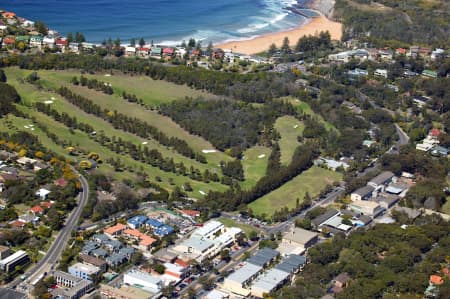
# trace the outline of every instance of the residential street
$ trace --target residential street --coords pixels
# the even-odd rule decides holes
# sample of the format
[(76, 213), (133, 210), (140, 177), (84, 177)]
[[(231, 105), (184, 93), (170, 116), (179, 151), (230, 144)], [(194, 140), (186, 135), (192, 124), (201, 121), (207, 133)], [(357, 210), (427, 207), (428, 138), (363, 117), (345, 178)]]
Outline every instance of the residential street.
[(66, 247), (68, 241), (71, 235), (72, 231), (76, 230), (80, 216), (84, 207), (88, 200), (89, 194), (89, 186), (87, 180), (80, 174), (79, 174), (75, 168), (71, 167), (72, 169), (79, 177), (82, 189), (78, 197), (79, 199), (78, 204), (68, 217), (64, 226), (59, 233), (44, 257), (37, 263), (35, 267), (26, 272), (26, 280), (22, 282), (19, 277), (12, 281), (8, 286), (10, 288), (17, 288), (19, 290), (25, 290), (29, 289), (29, 285), (41, 275), (49, 272), (54, 269), (63, 251)]

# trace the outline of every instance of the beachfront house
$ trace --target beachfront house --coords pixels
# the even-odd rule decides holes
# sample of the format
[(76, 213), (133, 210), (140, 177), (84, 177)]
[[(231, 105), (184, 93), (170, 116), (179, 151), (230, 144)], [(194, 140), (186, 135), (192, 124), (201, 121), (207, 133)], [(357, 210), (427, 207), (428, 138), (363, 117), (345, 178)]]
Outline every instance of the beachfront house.
[(39, 35), (35, 35), (37, 36), (31, 36), (30, 39), (30, 44), (29, 42), (30, 47), (34, 47), (41, 48), (43, 44), (43, 37)]
[(152, 58), (156, 58), (160, 59), (162, 55), (162, 48), (158, 47), (151, 47), (150, 54), (150, 55)]
[(129, 46), (125, 47), (125, 56), (129, 57), (133, 57), (136, 56), (136, 48), (134, 47)]
[(150, 48), (148, 47), (139, 47), (137, 50), (137, 56), (143, 58), (149, 58), (150, 54)]
[(167, 47), (163, 49), (163, 56), (166, 57), (171, 57), (173, 56), (175, 51), (173, 50), (175, 49)]
[(68, 45), (68, 40), (65, 38), (59, 38), (55, 40), (55, 43), (58, 48), (62, 50), (64, 50)]
[(49, 48), (53, 48), (55, 44), (55, 38), (51, 36), (47, 36), (43, 38), (43, 44), (44, 46)]

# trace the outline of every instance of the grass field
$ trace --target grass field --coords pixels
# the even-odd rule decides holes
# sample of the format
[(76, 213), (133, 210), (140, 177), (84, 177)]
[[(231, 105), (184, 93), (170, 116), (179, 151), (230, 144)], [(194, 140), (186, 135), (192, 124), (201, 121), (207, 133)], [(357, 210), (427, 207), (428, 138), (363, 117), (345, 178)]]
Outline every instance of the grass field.
[(248, 224), (244, 224), (238, 223), (232, 219), (223, 217), (221, 217), (217, 219), (217, 220), (227, 227), (237, 227), (243, 230), (246, 235), (248, 236), (251, 231), (255, 231), (258, 232), (259, 230), (259, 229), (253, 226)]
[(243, 155), (242, 163), (244, 170), (245, 177), (245, 181), (240, 184), (243, 189), (248, 189), (252, 187), (259, 179), (265, 175), (269, 156), (271, 152), (271, 149), (266, 147), (260, 146), (255, 146), (246, 150)]
[(270, 217), (274, 211), (281, 209), (279, 208), (287, 207), (290, 209), (295, 208), (297, 198), (299, 198), (301, 203), (307, 191), (313, 199), (317, 195), (324, 189), (326, 185), (338, 181), (342, 179), (342, 174), (314, 166), (277, 189), (249, 204), (249, 206), (256, 215), (262, 215), (264, 214)]
[[(107, 95), (103, 93), (80, 86), (75, 86), (70, 83), (70, 79), (77, 73), (71, 72), (40, 71), (39, 74), (42, 80), (44, 86), (54, 89), (58, 88), (62, 85), (68, 87), (76, 93), (86, 97), (92, 100), (103, 108), (113, 111), (117, 111), (142, 120), (157, 128), (162, 132), (169, 136), (173, 136), (184, 140), (195, 150), (199, 152), (205, 149), (214, 149), (211, 143), (199, 136), (190, 134), (169, 118), (161, 115), (157, 111), (144, 109), (141, 105), (130, 103), (123, 99), (118, 95)], [(182, 91), (186, 91), (188, 97), (193, 92), (199, 93), (185, 86), (181, 86), (163, 81), (155, 81), (148, 78), (144, 80), (151, 80), (153, 88), (157, 89), (160, 94), (164, 92), (167, 94), (160, 96), (168, 99), (165, 101), (172, 101), (183, 97), (180, 95)], [(216, 167), (222, 161), (230, 161), (232, 158), (222, 152), (218, 151), (214, 153), (205, 154), (210, 166)], [(23, 77), (27, 74), (18, 69), (8, 69), (8, 71), (17, 72)], [(129, 93), (137, 93), (139, 89), (130, 89), (126, 91)], [(151, 94), (147, 86), (144, 90)], [(137, 76), (127, 80), (139, 79)], [(104, 77), (108, 79), (114, 77)]]
[(450, 197), (447, 197), (447, 201), (446, 202), (442, 207), (441, 209), (442, 213), (449, 214), (450, 216)]
[(286, 101), (286, 100), (291, 103), (294, 107), (296, 107), (298, 111), (300, 111), (308, 115), (315, 117), (318, 121), (322, 123), (328, 131), (332, 129), (336, 130), (336, 128), (330, 123), (325, 120), (324, 120), (322, 116), (315, 113), (308, 104), (308, 103), (301, 101), (292, 97), (285, 97), (281, 99)]
[[(112, 86), (115, 93), (121, 95), (123, 92), (135, 94), (139, 98), (143, 100), (146, 105), (155, 106), (175, 100), (187, 97), (191, 97), (195, 98), (199, 97), (208, 98), (215, 98), (215, 96), (211, 94), (190, 88), (188, 86), (175, 84), (161, 80), (154, 80), (147, 76), (134, 76), (126, 75), (116, 72), (112, 75), (104, 73), (90, 75), (92, 74), (83, 74), (84, 77), (110, 83)], [(71, 78), (75, 76), (79, 77), (81, 75), (80, 71), (46, 71), (42, 70), (38, 72), (44, 77), (52, 81), (61, 81), (70, 82)]]
[(280, 133), (281, 137), (279, 141), (279, 144), (281, 152), (281, 163), (285, 165), (289, 164), (296, 149), (300, 144), (297, 139), (298, 136), (302, 135), (304, 128), (304, 124), (300, 121), (294, 117), (290, 116), (284, 116), (277, 119), (274, 128)]
[[(153, 149), (157, 149), (165, 157), (173, 158), (176, 163), (183, 162), (186, 167), (192, 166), (203, 171), (207, 169), (220, 173), (220, 168), (216, 165), (212, 166), (203, 164), (191, 159), (185, 157), (171, 149), (164, 146), (152, 139), (144, 139), (138, 136), (113, 128), (110, 123), (107, 122), (102, 119), (87, 113), (65, 100), (60, 96), (54, 93), (41, 90), (39, 90), (33, 85), (19, 82), (16, 76), (9, 75), (8, 78), (9, 78), (8, 82), (16, 87), (17, 91), (21, 94), (22, 102), (27, 105), (32, 105), (37, 102), (44, 102), (53, 98), (55, 99), (51, 105), (53, 109), (57, 110), (60, 114), (64, 112), (73, 117), (76, 117), (79, 122), (90, 124), (96, 132), (103, 132), (106, 136), (120, 138), (124, 141), (133, 143), (137, 146), (146, 147)], [(70, 136), (61, 136), (67, 139)], [(148, 144), (143, 145), (143, 141)]]
[[(127, 169), (133, 172), (143, 169), (148, 174), (153, 181), (156, 176), (161, 177), (162, 181), (160, 185), (171, 191), (175, 185), (179, 186), (189, 181), (194, 190), (189, 194), (191, 197), (198, 198), (203, 196), (200, 191), (207, 193), (210, 190), (224, 191), (226, 186), (212, 182), (208, 184), (201, 182), (191, 180), (187, 177), (162, 171), (156, 167), (152, 167), (143, 163), (135, 161), (129, 156), (115, 153), (96, 142), (87, 134), (78, 130), (72, 131), (61, 123), (55, 121), (46, 115), (35, 110), (26, 105), (39, 101), (49, 100), (53, 95), (56, 98), (53, 104), (55, 109), (66, 112), (72, 116), (76, 116), (78, 120), (88, 123), (99, 129), (104, 131), (106, 135), (112, 134), (133, 142), (139, 143), (143, 140), (138, 137), (119, 130), (116, 130), (106, 122), (91, 115), (87, 114), (56, 96), (52, 92), (40, 91), (35, 87), (27, 83), (20, 83), (23, 73), (17, 69), (13, 69), (12, 73), (9, 68), (7, 74), (9, 83), (15, 86), (20, 94), (25, 105), (19, 105), (18, 109), (30, 116), (34, 120), (8, 116), (9, 122), (3, 119), (0, 123), (0, 129), (12, 132), (15, 131), (26, 131), (38, 137), (41, 142), (45, 147), (50, 149), (59, 154), (69, 157), (65, 151), (64, 146), (71, 145), (81, 149), (86, 152), (97, 152), (103, 160), (120, 158), (122, 162), (126, 165)], [(113, 175), (116, 179), (131, 178), (134, 176), (129, 171), (119, 172), (115, 172), (110, 165), (104, 164), (100, 166), (100, 170), (108, 175)], [(158, 144), (153, 144), (172, 156), (176, 158), (189, 160), (197, 168), (205, 169), (208, 167), (193, 160), (188, 159), (163, 147)], [(39, 124), (49, 128), (51, 132), (57, 135), (60, 140), (64, 141), (64, 145), (57, 145), (39, 128)], [(28, 129), (24, 127), (30, 124), (35, 124), (34, 130)], [(173, 185), (169, 183), (169, 179), (173, 180)], [(149, 148), (151, 144), (149, 141)]]

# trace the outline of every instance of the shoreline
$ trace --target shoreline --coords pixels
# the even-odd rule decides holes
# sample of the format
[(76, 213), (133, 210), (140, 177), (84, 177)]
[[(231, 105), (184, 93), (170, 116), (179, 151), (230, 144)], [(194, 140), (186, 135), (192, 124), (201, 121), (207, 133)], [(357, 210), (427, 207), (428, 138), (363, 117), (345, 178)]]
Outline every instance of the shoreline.
[(301, 23), (295, 28), (287, 30), (265, 34), (248, 40), (232, 41), (218, 44), (214, 46), (225, 50), (250, 55), (260, 53), (266, 51), (273, 42), (278, 48), (282, 45), (284, 37), (288, 37), (290, 42), (290, 46), (295, 46), (299, 38), (306, 35), (313, 35), (317, 34), (321, 31), (329, 31), (332, 39), (335, 40), (340, 40), (342, 36), (342, 23), (331, 21), (322, 14), (318, 17), (312, 18), (306, 23)]

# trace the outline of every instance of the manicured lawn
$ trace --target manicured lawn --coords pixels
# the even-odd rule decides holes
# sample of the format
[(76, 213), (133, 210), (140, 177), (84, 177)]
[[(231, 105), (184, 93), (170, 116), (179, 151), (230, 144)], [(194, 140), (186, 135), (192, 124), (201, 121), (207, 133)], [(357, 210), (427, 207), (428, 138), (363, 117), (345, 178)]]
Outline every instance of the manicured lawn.
[(247, 236), (248, 236), (251, 231), (259, 231), (259, 229), (251, 225), (246, 224), (242, 224), (238, 223), (232, 219), (230, 218), (221, 217), (217, 219), (217, 220), (227, 227), (237, 227), (243, 230)]
[[(105, 109), (113, 111), (117, 111), (145, 121), (151, 125), (156, 127), (168, 136), (176, 137), (184, 140), (195, 150), (199, 152), (205, 150), (214, 149), (211, 143), (199, 136), (190, 134), (169, 118), (161, 115), (157, 111), (144, 109), (143, 107), (137, 104), (128, 102), (118, 95), (107, 95), (103, 93), (80, 86), (75, 86), (69, 82), (74, 75), (79, 75), (79, 72), (71, 71), (38, 71), (43, 87), (54, 89), (58, 88), (62, 85), (67, 87), (76, 93), (88, 98)], [(154, 83), (150, 85), (160, 93), (165, 92), (164, 98), (174, 100), (188, 96), (195, 96), (190, 92), (198, 92), (185, 86), (181, 86), (163, 81), (155, 81), (145, 77), (145, 80), (150, 80)], [(232, 158), (222, 152), (218, 152), (205, 154), (210, 166), (217, 166), (222, 161), (230, 161)], [(6, 68), (7, 76), (24, 78), (32, 71), (22, 70), (15, 68)], [(137, 90), (130, 87), (126, 93), (137, 93)], [(139, 76), (130, 77), (122, 75), (130, 78), (127, 80), (139, 80)], [(152, 94), (155, 90), (146, 89), (142, 92)], [(182, 91), (187, 91), (187, 94), (180, 96), (174, 96)], [(165, 85), (164, 86), (154, 87), (156, 83)], [(109, 79), (114, 77), (109, 77), (99, 76), (103, 78)]]
[[(104, 120), (91, 114), (86, 113), (82, 110), (67, 101), (56, 93), (39, 90), (32, 85), (25, 83), (20, 83), (18, 77), (9, 73), (8, 82), (14, 86), (21, 96), (22, 102), (26, 105), (32, 105), (37, 102), (44, 102), (54, 98), (53, 103), (50, 104), (53, 109), (57, 110), (60, 114), (65, 113), (72, 117), (76, 117), (79, 122), (91, 125), (96, 132), (103, 132), (106, 136), (119, 138), (126, 142), (131, 142), (137, 146), (146, 147), (158, 150), (164, 157), (173, 158), (176, 164), (182, 162), (185, 166), (189, 168), (192, 166), (203, 171), (207, 169), (220, 173), (220, 168), (216, 165), (206, 165), (185, 157), (171, 149), (164, 146), (152, 139), (144, 139), (138, 136), (114, 128), (111, 124)], [(143, 142), (147, 143), (143, 146)]]
[(275, 125), (275, 129), (280, 133), (281, 137), (279, 141), (279, 144), (281, 152), (281, 163), (286, 165), (290, 163), (295, 150), (300, 144), (297, 139), (297, 137), (302, 135), (304, 128), (304, 124), (300, 121), (294, 117), (290, 116), (284, 116), (277, 119)]
[[(185, 85), (179, 85), (161, 80), (154, 80), (147, 76), (132, 76), (123, 74), (115, 71), (112, 76), (108, 73), (90, 74), (83, 74), (84, 77), (110, 83), (117, 94), (121, 96), (124, 91), (129, 94), (133, 94), (144, 101), (144, 103), (151, 106), (155, 106), (175, 100), (187, 97), (191, 97), (195, 98), (199, 97), (208, 98), (212, 98), (216, 96), (205, 92), (193, 89)], [(69, 82), (75, 76), (80, 77), (81, 73), (78, 71), (72, 70), (74, 71), (39, 71), (39, 74), (48, 79), (54, 81), (62, 81)]]
[(447, 197), (447, 201), (446, 202), (442, 207), (441, 211), (443, 212), (441, 213), (449, 214), (450, 216), (450, 197)]
[(255, 146), (246, 150), (243, 155), (242, 164), (244, 169), (245, 177), (245, 181), (241, 183), (241, 187), (245, 189), (251, 188), (259, 179), (265, 175), (267, 166), (268, 158), (271, 152), (271, 149), (266, 147), (260, 146)]
[(282, 100), (286, 100), (290, 102), (293, 106), (297, 108), (297, 110), (302, 112), (308, 115), (314, 116), (317, 120), (323, 124), (327, 130), (333, 129), (336, 130), (336, 128), (330, 123), (325, 120), (324, 120), (322, 116), (317, 114), (313, 111), (312, 110), (308, 103), (301, 101), (298, 99), (291, 97), (284, 97), (286, 98), (282, 98)]
[(342, 174), (314, 166), (309, 169), (277, 189), (249, 204), (249, 206), (257, 216), (264, 214), (270, 217), (274, 211), (281, 209), (279, 208), (287, 207), (290, 209), (294, 208), (296, 204), (296, 199), (299, 198), (300, 202), (304, 199), (305, 193), (308, 192), (313, 199), (318, 194), (323, 190), (327, 184), (331, 184), (342, 179)]

